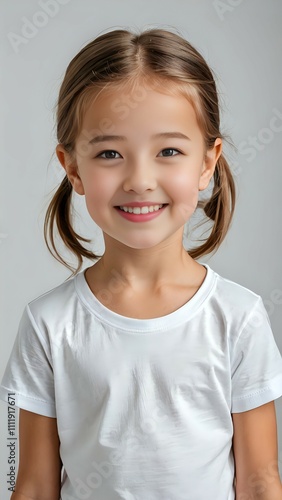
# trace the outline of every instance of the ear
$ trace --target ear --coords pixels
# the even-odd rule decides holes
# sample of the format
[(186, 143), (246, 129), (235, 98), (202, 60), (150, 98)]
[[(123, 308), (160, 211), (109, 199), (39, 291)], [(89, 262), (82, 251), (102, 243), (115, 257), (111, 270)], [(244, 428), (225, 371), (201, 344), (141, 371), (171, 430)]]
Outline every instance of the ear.
[(199, 192), (207, 188), (212, 177), (218, 160), (222, 152), (222, 140), (219, 138), (217, 138), (214, 143), (214, 146), (206, 152), (203, 164), (203, 169), (199, 181)]
[(58, 144), (56, 148), (56, 154), (60, 163), (65, 170), (67, 176), (73, 187), (74, 191), (78, 194), (82, 195), (84, 194), (84, 190), (82, 182), (78, 172), (78, 168), (75, 161), (71, 156), (70, 153), (65, 150), (62, 144)]

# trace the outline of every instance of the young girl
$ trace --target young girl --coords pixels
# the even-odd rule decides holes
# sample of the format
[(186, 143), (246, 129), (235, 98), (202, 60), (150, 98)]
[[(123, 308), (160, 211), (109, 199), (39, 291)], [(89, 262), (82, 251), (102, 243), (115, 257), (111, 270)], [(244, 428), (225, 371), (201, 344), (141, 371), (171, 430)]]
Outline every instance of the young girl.
[[(44, 234), (55, 257), (69, 265), (56, 248), (54, 224), (66, 246), (79, 260), (72, 278), (28, 304), (23, 314), (17, 338), (2, 381), (1, 397), (8, 402), (9, 393), (15, 393), (16, 404), (20, 409), (20, 451), (18, 475), (12, 500), (34, 499), (39, 500), (242, 500), (282, 500), (282, 492), (278, 469), (277, 430), (274, 400), (282, 395), (282, 362), (261, 297), (248, 289), (224, 278), (196, 259), (217, 249), (227, 233), (234, 212), (235, 188), (229, 166), (223, 155), (217, 93), (213, 76), (202, 56), (180, 35), (161, 29), (151, 29), (138, 34), (119, 29), (101, 35), (82, 49), (69, 64), (59, 93), (57, 119), (57, 155), (66, 175), (48, 208)], [(84, 196), (89, 214), (103, 232), (105, 250), (102, 256), (95, 255), (73, 228), (71, 218), (71, 201), (73, 193)], [(209, 237), (198, 247), (188, 251), (183, 246), (184, 225), (199, 206), (213, 224)], [(97, 260), (94, 265), (81, 272), (83, 257)], [(198, 199), (211, 183), (212, 188), (204, 201)]]

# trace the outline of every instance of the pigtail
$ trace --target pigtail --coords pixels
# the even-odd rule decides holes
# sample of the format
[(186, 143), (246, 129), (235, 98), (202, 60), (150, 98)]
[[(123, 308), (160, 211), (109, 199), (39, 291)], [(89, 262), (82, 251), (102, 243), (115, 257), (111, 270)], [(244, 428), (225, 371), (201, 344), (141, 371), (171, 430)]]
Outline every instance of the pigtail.
[[(96, 259), (100, 257), (83, 247), (80, 242), (80, 240), (89, 244), (90, 240), (82, 237), (75, 232), (72, 226), (71, 217), (71, 208), (72, 186), (66, 175), (55, 193), (46, 212), (44, 224), (44, 236), (46, 244), (51, 254), (60, 262), (72, 271), (73, 274), (77, 273), (81, 268), (83, 261), (82, 257), (86, 257), (90, 259)], [(78, 266), (75, 270), (60, 254), (56, 247), (55, 240), (55, 225), (56, 225), (59, 235), (65, 244), (77, 258), (78, 262)]]
[(203, 209), (207, 217), (214, 222), (211, 232), (205, 243), (190, 251), (189, 254), (192, 258), (196, 259), (202, 256), (210, 253), (216, 251), (222, 242), (226, 235), (231, 223), (235, 207), (236, 193), (235, 183), (228, 163), (222, 154), (217, 163), (214, 174), (214, 185), (211, 198), (206, 202), (199, 202), (198, 207)]

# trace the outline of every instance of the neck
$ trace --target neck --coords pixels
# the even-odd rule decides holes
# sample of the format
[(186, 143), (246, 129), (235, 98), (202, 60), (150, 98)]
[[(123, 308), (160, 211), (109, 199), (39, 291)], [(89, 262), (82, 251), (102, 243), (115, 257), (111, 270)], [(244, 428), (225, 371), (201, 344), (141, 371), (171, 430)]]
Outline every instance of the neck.
[(89, 271), (89, 277), (91, 280), (91, 275), (105, 284), (109, 283), (113, 280), (137, 292), (150, 291), (158, 289), (163, 285), (173, 285), (174, 283), (194, 286), (199, 270), (202, 266), (189, 256), (182, 243), (183, 229), (175, 234), (171, 238), (152, 248), (144, 249), (136, 249), (128, 247), (104, 234), (105, 246), (105, 252), (101, 259)]

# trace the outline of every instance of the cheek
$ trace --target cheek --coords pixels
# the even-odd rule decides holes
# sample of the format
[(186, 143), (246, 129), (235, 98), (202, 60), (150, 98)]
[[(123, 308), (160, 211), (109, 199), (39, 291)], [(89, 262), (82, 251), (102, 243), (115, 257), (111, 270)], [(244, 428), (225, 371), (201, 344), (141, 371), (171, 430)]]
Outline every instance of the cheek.
[(198, 186), (198, 177), (193, 173), (190, 175), (184, 174), (176, 176), (171, 184), (172, 187), (170, 191), (171, 197), (174, 203), (175, 209), (179, 214), (179, 217), (182, 222), (188, 220), (194, 212), (197, 206), (198, 202), (199, 193)]
[(83, 182), (84, 186), (86, 203), (88, 207), (102, 206), (106, 204), (111, 203), (111, 200), (115, 191), (115, 185), (114, 176), (108, 175), (103, 175), (103, 173), (95, 172), (95, 175), (86, 177)]

